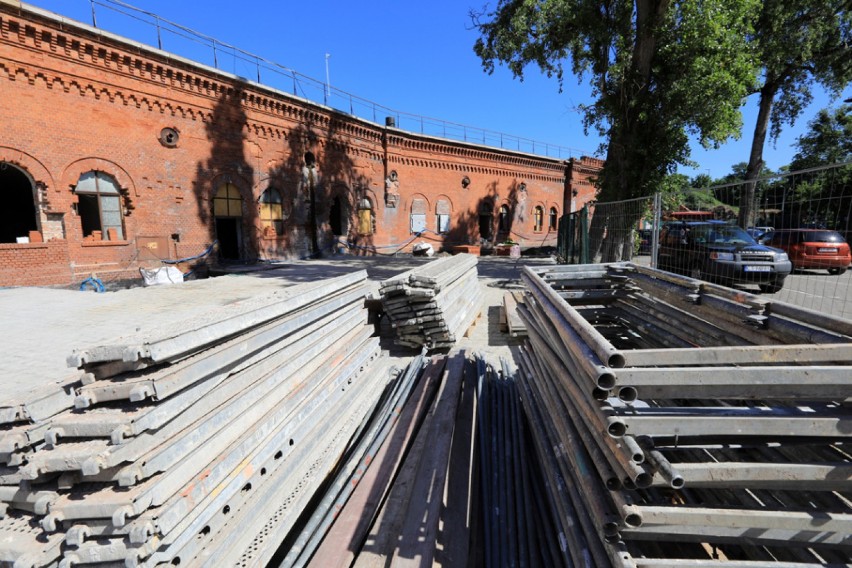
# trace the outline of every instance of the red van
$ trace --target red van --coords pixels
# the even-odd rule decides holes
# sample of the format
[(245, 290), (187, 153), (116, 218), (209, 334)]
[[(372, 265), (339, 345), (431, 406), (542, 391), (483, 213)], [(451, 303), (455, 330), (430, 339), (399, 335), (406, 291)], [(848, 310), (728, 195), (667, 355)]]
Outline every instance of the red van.
[(827, 269), (830, 274), (843, 274), (852, 262), (849, 245), (840, 233), (832, 230), (816, 229), (776, 229), (768, 239), (763, 241), (766, 245), (786, 251), (795, 268), (820, 269)]

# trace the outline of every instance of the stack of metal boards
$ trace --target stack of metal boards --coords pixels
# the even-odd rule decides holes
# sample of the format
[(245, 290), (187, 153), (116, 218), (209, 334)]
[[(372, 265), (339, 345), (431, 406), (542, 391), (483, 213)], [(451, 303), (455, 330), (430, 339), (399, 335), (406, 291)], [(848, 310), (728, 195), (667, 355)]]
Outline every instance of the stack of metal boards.
[(2, 456), (7, 466), (0, 471), (0, 498), (7, 512), (0, 522), (0, 563), (21, 566), (104, 564), (263, 565), (270, 559), (375, 407), (389, 377), (365, 310), (366, 271), (288, 288), (267, 296), (247, 299), (142, 337), (131, 337), (73, 352), (68, 363), (83, 372), (72, 409), (60, 411), (37, 425), (42, 438), (21, 443)]
[(774, 300), (771, 295), (755, 295), (628, 263), (601, 265), (579, 265), (523, 270), (527, 298), (518, 307), (530, 336), (519, 357), (520, 396), (544, 472), (559, 532), (565, 539), (563, 565), (626, 566), (648, 567), (845, 566), (852, 564), (852, 462), (848, 448), (852, 431), (852, 416), (848, 404), (852, 383), (852, 322)]
[(469, 254), (458, 254), (437, 259), (417, 268), (400, 274), (381, 283), (379, 293), (384, 312), (395, 331), (395, 342), (399, 345), (411, 347), (444, 348), (452, 347), (455, 343), (480, 314), (482, 309), (483, 295), (478, 280), (476, 256)]
[(388, 423), (380, 442), (358, 468), (358, 479), (348, 479), (338, 485), (342, 492), (332, 510), (334, 519), (313, 548), (293, 546), (280, 567), (307, 566), (322, 568), (333, 566), (375, 567), (384, 566), (468, 566), (471, 514), (469, 505), (475, 497), (472, 490), (471, 459), (473, 453), (475, 377), (465, 369), (471, 365), (463, 351), (454, 351), (445, 356), (431, 356), (410, 381), (402, 380), (399, 384), (408, 384), (408, 394), (394, 404), (398, 411)]

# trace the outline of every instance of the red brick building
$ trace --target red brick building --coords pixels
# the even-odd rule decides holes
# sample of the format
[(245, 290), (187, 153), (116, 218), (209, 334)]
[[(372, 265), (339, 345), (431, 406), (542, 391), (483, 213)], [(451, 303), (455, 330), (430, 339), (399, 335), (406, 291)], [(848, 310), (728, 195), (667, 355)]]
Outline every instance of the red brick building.
[(0, 0), (0, 195), (0, 285), (72, 285), (95, 273), (104, 280), (139, 278), (139, 266), (197, 255), (217, 241), (220, 258), (245, 261), (300, 258), (337, 250), (343, 242), (355, 255), (409, 251), (418, 242), (430, 242), (437, 250), (463, 244), (490, 245), (511, 239), (527, 247), (555, 244), (557, 218), (595, 196), (590, 179), (603, 163), (596, 159), (562, 160), (426, 136), (370, 122), (9, 0)]

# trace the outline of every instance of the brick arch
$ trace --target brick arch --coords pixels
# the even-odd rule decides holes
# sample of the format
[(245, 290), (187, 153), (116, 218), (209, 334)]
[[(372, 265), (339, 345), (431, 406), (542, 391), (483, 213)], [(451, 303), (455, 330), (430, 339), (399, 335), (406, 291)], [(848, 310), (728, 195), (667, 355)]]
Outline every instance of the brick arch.
[(455, 205), (451, 197), (445, 194), (437, 194), (434, 199), (434, 207), (436, 212), (440, 212), (437, 209), (439, 202), (444, 201), (449, 204), (449, 214), (455, 210)]
[(544, 212), (548, 211), (548, 207), (545, 202), (540, 200), (535, 201), (527, 203), (530, 213), (533, 213), (537, 207), (541, 207)]
[(413, 210), (416, 200), (420, 200), (425, 203), (425, 207), (422, 213), (427, 214), (432, 210), (433, 206), (429, 199), (425, 194), (421, 193), (416, 193), (411, 195), (410, 202), (408, 208), (410, 213), (421, 213), (419, 210), (415, 211)]
[[(273, 188), (279, 191), (288, 216), (292, 213), (295, 183), (291, 176), (278, 174), (278, 175), (263, 174), (251, 187), (251, 199), (256, 205), (263, 194), (268, 188)], [(241, 184), (247, 181), (242, 177), (240, 183), (233, 180), (237, 177), (232, 175), (231, 182), (238, 186), (242, 195), (245, 197), (245, 192)], [(223, 178), (219, 183), (229, 180)]]
[(225, 171), (214, 174), (210, 182), (207, 199), (210, 203), (212, 209), (212, 201), (215, 196), (216, 192), (223, 183), (230, 183), (236, 186), (243, 199), (249, 202), (256, 201), (262, 191), (255, 196), (255, 189), (259, 187), (263, 184), (264, 190), (268, 185), (269, 176), (261, 180), (254, 184), (239, 173)]
[(25, 173), (31, 177), (36, 186), (42, 186), (46, 189), (54, 188), (58, 190), (50, 171), (36, 158), (19, 150), (10, 147), (0, 146), (0, 162), (6, 162), (14, 165), (25, 171)]
[(82, 174), (92, 171), (100, 171), (110, 175), (115, 179), (119, 186), (135, 196), (139, 195), (137, 187), (132, 178), (126, 170), (116, 163), (102, 158), (89, 157), (77, 160), (69, 164), (64, 170), (60, 179), (60, 188), (69, 188), (74, 187)]

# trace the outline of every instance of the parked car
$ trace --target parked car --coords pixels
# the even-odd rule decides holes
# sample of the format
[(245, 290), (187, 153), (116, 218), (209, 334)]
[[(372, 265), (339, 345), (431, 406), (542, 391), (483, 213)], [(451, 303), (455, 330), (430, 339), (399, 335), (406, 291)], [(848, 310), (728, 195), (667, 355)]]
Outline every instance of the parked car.
[(837, 231), (821, 229), (777, 229), (765, 244), (786, 251), (795, 269), (825, 269), (831, 274), (843, 274), (852, 262), (849, 245), (842, 235)]
[(694, 278), (717, 282), (725, 285), (744, 284), (756, 284), (762, 292), (773, 293), (782, 289), (785, 278), (792, 272), (792, 264), (784, 251), (760, 244), (743, 229), (733, 224), (712, 221), (708, 222), (687, 222), (666, 227), (660, 239), (658, 265), (661, 269), (681, 273)]
[(650, 254), (652, 247), (653, 232), (649, 229), (642, 229), (638, 231), (639, 245), (638, 254)]
[(753, 237), (756, 241), (760, 242), (762, 238), (773, 231), (774, 231), (774, 228), (769, 226), (757, 226), (753, 227), (749, 227), (745, 230), (749, 235)]

